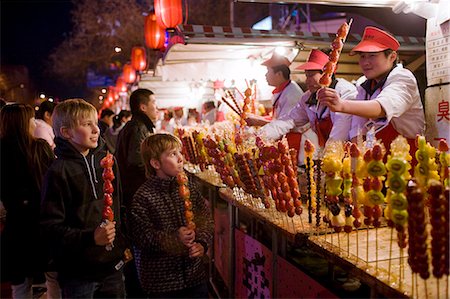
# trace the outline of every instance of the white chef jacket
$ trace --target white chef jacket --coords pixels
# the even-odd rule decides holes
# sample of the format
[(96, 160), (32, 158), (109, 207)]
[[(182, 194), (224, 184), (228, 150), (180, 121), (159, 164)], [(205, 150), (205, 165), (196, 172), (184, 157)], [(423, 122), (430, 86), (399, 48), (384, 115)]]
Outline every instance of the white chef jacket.
[(274, 112), (273, 119), (277, 119), (289, 113), (295, 106), (298, 102), (301, 97), (304, 93), (297, 83), (291, 80), (291, 81), (282, 91), (278, 93), (274, 93), (272, 97), (272, 104), (274, 107)]
[(202, 119), (204, 122), (208, 121), (210, 125), (213, 125), (215, 123), (216, 119), (216, 108), (214, 108), (204, 114), (203, 113)]
[(370, 96), (361, 85), (357, 86), (358, 93), (356, 99), (359, 100), (374, 100), (379, 102), (385, 112), (386, 117), (372, 120), (357, 116), (352, 116), (352, 127), (350, 131), (350, 138), (356, 137), (358, 133), (365, 134), (370, 125), (374, 123), (376, 131), (383, 128), (391, 122), (397, 132), (407, 138), (415, 138), (417, 134), (423, 134), (425, 126), (425, 121), (423, 108), (416, 79), (411, 71), (398, 64), (389, 74), (383, 86), (379, 88)]
[[(351, 126), (352, 115), (338, 112), (331, 112), (329, 108), (319, 102), (318, 105), (309, 106), (307, 102), (311, 95), (309, 90), (304, 93), (297, 105), (291, 110), (289, 114), (282, 116), (278, 119), (273, 121), (261, 128), (261, 133), (269, 139), (278, 139), (287, 133), (292, 130), (301, 132), (305, 125), (309, 124), (315, 133), (316, 131), (315, 122), (319, 115), (321, 119), (330, 116), (333, 123), (333, 126), (329, 138), (333, 140), (341, 140), (345, 141), (349, 139), (349, 133)], [(339, 78), (334, 89), (336, 90), (342, 99), (347, 100), (355, 99), (357, 92), (356, 87), (352, 84), (344, 79)]]

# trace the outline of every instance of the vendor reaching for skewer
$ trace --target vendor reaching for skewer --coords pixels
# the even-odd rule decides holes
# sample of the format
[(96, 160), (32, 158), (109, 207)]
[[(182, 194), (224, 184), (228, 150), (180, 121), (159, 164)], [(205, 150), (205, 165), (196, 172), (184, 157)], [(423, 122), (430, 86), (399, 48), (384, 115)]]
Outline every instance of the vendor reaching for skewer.
[[(287, 114), (261, 128), (262, 134), (271, 139), (277, 139), (291, 131), (302, 131), (305, 125), (311, 124), (312, 131), (317, 134), (318, 144), (323, 147), (328, 139), (345, 141), (349, 138), (348, 133), (350, 129), (352, 116), (347, 114), (331, 112), (330, 109), (317, 101), (316, 97), (316, 93), (320, 86), (319, 81), (322, 75), (324, 67), (329, 60), (328, 55), (321, 51), (314, 49), (310, 54), (307, 62), (299, 66), (297, 69), (304, 70), (306, 77), (306, 84), (308, 89), (298, 102), (296, 106)], [(329, 89), (333, 90), (344, 99), (354, 99), (357, 93), (354, 85), (347, 81), (341, 78), (337, 79), (332, 75), (332, 82)], [(309, 136), (307, 138), (314, 142), (316, 138)], [(299, 149), (304, 149), (301, 142)]]
[[(299, 99), (303, 94), (303, 90), (295, 82), (290, 80), (290, 71), (289, 66), (291, 63), (287, 58), (278, 54), (274, 53), (271, 58), (261, 64), (267, 67), (267, 72), (265, 76), (268, 84), (274, 87), (272, 100), (273, 110), (273, 119), (277, 119), (282, 116), (288, 114), (297, 103)], [(255, 115), (249, 115), (246, 119), (247, 124), (250, 126), (262, 126), (270, 122), (269, 120)]]
[(400, 134), (407, 138), (413, 153), (416, 149), (414, 139), (417, 134), (422, 134), (424, 129), (424, 114), (416, 79), (412, 73), (400, 64), (396, 64), (398, 55), (397, 51), (400, 45), (396, 39), (386, 32), (371, 26), (365, 28), (362, 41), (350, 51), (350, 55), (359, 54), (359, 63), (366, 80), (357, 87), (358, 93), (357, 97), (358, 101), (350, 101), (343, 98), (334, 90), (330, 88), (323, 88), (318, 91), (318, 100), (333, 111), (352, 114), (352, 125), (349, 138), (354, 139), (360, 131), (364, 136), (369, 128), (374, 127), (377, 138), (382, 140), (386, 148), (389, 148), (390, 143)]

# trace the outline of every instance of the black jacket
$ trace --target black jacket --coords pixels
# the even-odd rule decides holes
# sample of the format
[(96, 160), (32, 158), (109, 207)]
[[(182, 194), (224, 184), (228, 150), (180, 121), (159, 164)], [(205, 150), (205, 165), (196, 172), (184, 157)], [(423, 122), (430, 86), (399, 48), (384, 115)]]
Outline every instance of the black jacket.
[(144, 163), (141, 156), (140, 146), (143, 140), (153, 132), (154, 126), (151, 120), (143, 113), (133, 114), (132, 119), (128, 122), (119, 134), (115, 153), (121, 174), (121, 181), (123, 188), (123, 193), (124, 205), (128, 207), (136, 190), (146, 181)]
[(44, 180), (42, 191), (41, 214), (41, 225), (50, 245), (57, 270), (62, 277), (92, 280), (101, 279), (115, 271), (115, 266), (122, 258), (125, 247), (125, 242), (121, 232), (119, 195), (121, 194), (118, 170), (115, 164), (114, 171), (116, 178), (113, 182), (114, 189), (113, 198), (113, 208), (116, 224), (116, 236), (113, 251), (107, 251), (104, 246), (96, 246), (94, 239), (94, 231), (102, 221), (102, 213), (104, 206), (103, 183), (102, 174), (103, 170), (100, 166), (100, 161), (106, 154), (104, 142), (100, 137), (98, 147), (90, 152), (86, 157), (79, 152), (67, 141), (61, 138), (55, 138), (56, 145), (55, 152), (57, 158), (50, 167)]
[[(0, 244), (1, 248), (1, 280), (10, 280), (15, 284), (22, 283), (24, 278), (31, 276), (37, 271), (44, 271), (46, 267), (46, 261), (45, 250), (38, 245), (41, 241), (39, 237), (39, 218), (40, 196), (40, 187), (34, 176), (32, 167), (36, 170), (37, 165), (29, 166), (25, 155), (21, 150), (16, 139), (0, 139), (0, 199), (3, 203), (7, 212), (4, 229), (1, 234)], [(54, 158), (54, 154), (48, 143), (42, 139), (36, 139), (36, 157), (40, 162), (42, 167), (42, 175), (50, 165)]]

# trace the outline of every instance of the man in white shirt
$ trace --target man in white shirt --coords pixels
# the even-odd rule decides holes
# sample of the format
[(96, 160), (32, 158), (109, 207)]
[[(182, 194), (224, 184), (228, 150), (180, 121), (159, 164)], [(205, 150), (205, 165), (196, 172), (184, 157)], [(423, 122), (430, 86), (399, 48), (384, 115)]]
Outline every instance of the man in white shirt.
[[(278, 54), (274, 53), (271, 58), (261, 63), (267, 67), (267, 72), (265, 76), (268, 84), (274, 87), (272, 99), (273, 113), (273, 119), (277, 119), (288, 114), (297, 103), (303, 94), (303, 90), (295, 82), (290, 80), (290, 71), (289, 67), (291, 63), (287, 58)], [(261, 126), (270, 122), (270, 121), (255, 115), (249, 115), (246, 120), (248, 125), (253, 126)]]

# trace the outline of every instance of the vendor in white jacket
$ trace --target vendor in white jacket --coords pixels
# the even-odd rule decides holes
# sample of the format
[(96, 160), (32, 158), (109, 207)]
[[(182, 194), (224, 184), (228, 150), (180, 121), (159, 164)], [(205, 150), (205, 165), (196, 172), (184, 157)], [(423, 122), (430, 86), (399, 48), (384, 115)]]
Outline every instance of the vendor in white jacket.
[(386, 32), (371, 26), (365, 28), (362, 41), (350, 51), (350, 55), (359, 54), (359, 64), (366, 79), (358, 88), (357, 101), (349, 101), (341, 97), (335, 90), (328, 88), (319, 89), (318, 96), (319, 101), (328, 106), (333, 111), (348, 113), (354, 115), (352, 119), (352, 127), (350, 133), (350, 138), (355, 138), (359, 133), (365, 135), (368, 129), (374, 127), (377, 139), (381, 139), (388, 150), (390, 143), (400, 134), (407, 138), (412, 152), (416, 149), (414, 140), (417, 134), (423, 134), (425, 124), (423, 108), (416, 80), (412, 72), (396, 64), (397, 58), (397, 51), (400, 46), (399, 42), (392, 36)]
[[(314, 143), (323, 147), (328, 139), (345, 141), (349, 139), (349, 134), (352, 116), (348, 114), (331, 112), (328, 107), (317, 101), (316, 96), (316, 92), (320, 88), (319, 81), (322, 75), (322, 71), (325, 65), (329, 60), (328, 55), (321, 51), (314, 49), (310, 54), (307, 62), (299, 66), (297, 69), (304, 70), (306, 77), (306, 84), (308, 89), (298, 102), (294, 109), (288, 114), (268, 124), (261, 129), (262, 134), (270, 139), (277, 139), (289, 132), (295, 131), (300, 132), (307, 124), (306, 129), (310, 125), (313, 132), (317, 134), (317, 138), (306, 133), (306, 136), (302, 136), (299, 150), (302, 152), (305, 139), (309, 139)], [(344, 99), (355, 99), (357, 92), (355, 86), (344, 79), (336, 79), (333, 74), (333, 80), (330, 86), (338, 95)]]
[[(265, 76), (267, 81), (268, 85), (275, 87), (273, 91), (272, 102), (273, 111), (272, 118), (277, 119), (288, 114), (297, 103), (299, 98), (303, 95), (303, 91), (298, 84), (290, 80), (290, 71), (289, 67), (291, 63), (287, 58), (281, 55), (274, 53), (271, 58), (261, 64), (267, 67), (267, 72)], [(246, 121), (249, 126), (262, 126), (270, 122), (270, 120), (254, 115), (249, 115)]]

